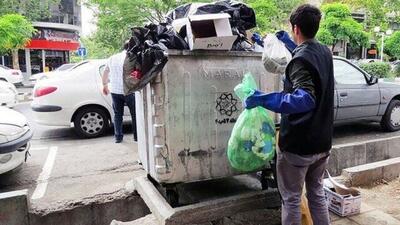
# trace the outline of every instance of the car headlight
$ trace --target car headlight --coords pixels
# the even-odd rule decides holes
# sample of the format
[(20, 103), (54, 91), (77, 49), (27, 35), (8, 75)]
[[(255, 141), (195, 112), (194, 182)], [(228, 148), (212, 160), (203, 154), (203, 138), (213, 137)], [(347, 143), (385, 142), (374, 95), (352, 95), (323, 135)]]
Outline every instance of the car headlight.
[(20, 127), (15, 125), (5, 124), (0, 124), (0, 144), (15, 140), (22, 136), (27, 132), (29, 131), (29, 127), (28, 126)]
[(8, 153), (9, 154), (1, 154), (0, 157), (0, 164), (4, 164), (8, 162), (12, 159), (12, 154)]

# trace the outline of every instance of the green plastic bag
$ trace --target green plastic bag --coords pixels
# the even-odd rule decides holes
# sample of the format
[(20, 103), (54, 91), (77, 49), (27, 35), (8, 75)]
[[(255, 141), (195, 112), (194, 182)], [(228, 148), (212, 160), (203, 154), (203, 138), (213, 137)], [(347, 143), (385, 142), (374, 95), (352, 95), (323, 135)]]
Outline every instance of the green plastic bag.
[[(262, 107), (257, 107), (250, 109), (245, 109), (240, 115), (232, 131), (228, 144), (228, 148), (227, 152), (228, 158), (232, 167), (240, 171), (245, 172), (255, 171), (265, 166), (268, 161), (272, 160), (275, 154), (275, 125), (273, 120), (266, 109)], [(251, 74), (247, 73), (244, 77), (241, 84), (237, 85), (234, 90), (237, 96), (243, 101), (254, 93), (257, 88), (257, 84)]]

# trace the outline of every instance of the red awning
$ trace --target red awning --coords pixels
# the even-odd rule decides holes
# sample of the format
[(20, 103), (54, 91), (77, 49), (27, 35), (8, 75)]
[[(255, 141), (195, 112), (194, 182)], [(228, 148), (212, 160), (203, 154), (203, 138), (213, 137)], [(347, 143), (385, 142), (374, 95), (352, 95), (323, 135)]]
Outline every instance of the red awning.
[(39, 40), (31, 40), (26, 47), (26, 48), (31, 49), (36, 49), (55, 50), (61, 50), (74, 51), (78, 49), (80, 45), (78, 42), (65, 42), (59, 41)]

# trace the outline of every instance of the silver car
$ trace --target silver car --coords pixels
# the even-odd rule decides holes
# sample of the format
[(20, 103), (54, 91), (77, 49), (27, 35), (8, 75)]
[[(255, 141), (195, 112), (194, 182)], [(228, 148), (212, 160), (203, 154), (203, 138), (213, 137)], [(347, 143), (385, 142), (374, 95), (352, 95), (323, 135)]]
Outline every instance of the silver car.
[(400, 84), (380, 80), (376, 77), (370, 75), (362, 69), (343, 58), (338, 57), (334, 57), (335, 95), (335, 123), (362, 121), (376, 121), (380, 122), (384, 130), (389, 131), (396, 131), (400, 129)]

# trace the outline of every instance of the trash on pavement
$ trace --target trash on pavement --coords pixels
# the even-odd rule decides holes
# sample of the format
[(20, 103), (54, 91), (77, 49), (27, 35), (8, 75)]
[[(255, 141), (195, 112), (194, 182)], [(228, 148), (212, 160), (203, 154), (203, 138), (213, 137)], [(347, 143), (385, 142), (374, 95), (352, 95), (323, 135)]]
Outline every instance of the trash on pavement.
[(264, 52), (262, 58), (263, 63), (266, 70), (271, 73), (276, 74), (283, 74), (285, 71), (287, 64), (291, 61), (292, 57), (291, 53), (288, 51), (283, 42), (280, 41), (276, 36), (272, 34), (268, 34), (264, 40)]
[(343, 217), (360, 213), (361, 205), (361, 196), (360, 192), (352, 188), (348, 188), (343, 185), (337, 185), (337, 182), (335, 181), (329, 176), (330, 178), (324, 180), (324, 188), (329, 210), (333, 212), (338, 215)]
[[(267, 110), (261, 107), (257, 107), (252, 109), (245, 109), (238, 118), (234, 126), (229, 140), (227, 153), (229, 161), (232, 167), (240, 171), (253, 171), (264, 167), (269, 160), (272, 160), (275, 154), (275, 125)], [(252, 95), (257, 88), (256, 82), (250, 73), (246, 73), (244, 77), (242, 83), (236, 86), (234, 90), (237, 96), (243, 101), (249, 96)]]
[(191, 50), (196, 49), (221, 50), (231, 50), (233, 42), (238, 38), (232, 35), (231, 27), (229, 22), (230, 14), (205, 14), (203, 15), (193, 15), (188, 17), (188, 22), (186, 26), (187, 30), (188, 43)]

